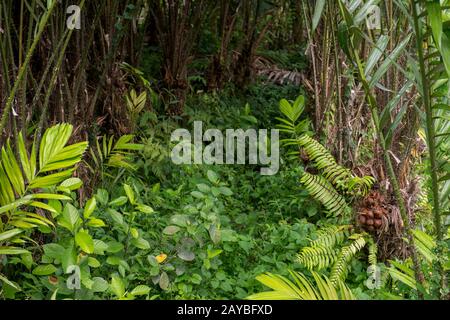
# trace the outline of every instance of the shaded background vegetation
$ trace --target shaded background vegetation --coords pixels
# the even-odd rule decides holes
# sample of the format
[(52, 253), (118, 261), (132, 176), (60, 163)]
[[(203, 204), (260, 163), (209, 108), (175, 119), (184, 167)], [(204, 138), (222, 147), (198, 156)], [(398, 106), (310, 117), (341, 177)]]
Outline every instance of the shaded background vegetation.
[[(406, 284), (398, 277), (384, 278), (381, 290), (369, 290), (365, 284), (368, 264), (366, 257), (374, 252), (359, 248), (347, 262), (346, 282), (358, 298), (442, 298), (448, 294), (446, 279), (448, 271), (449, 149), (448, 88), (449, 1), (434, 1), (437, 8), (419, 1), (415, 13), (413, 1), (351, 1), (347, 7), (341, 1), (259, 0), (191, 0), (75, 1), (81, 8), (81, 30), (68, 30), (66, 10), (74, 1), (4, 0), (0, 5), (0, 126), (2, 147), (9, 141), (19, 150), (19, 132), (24, 132), (26, 149), (39, 142), (46, 129), (57, 123), (72, 123), (74, 130), (71, 141), (89, 141), (89, 148), (73, 174), (84, 182), (81, 188), (68, 191), (80, 213), (89, 199), (97, 199), (96, 215), (111, 228), (89, 232), (107, 245), (107, 270), (97, 271), (95, 259), (85, 263), (79, 254), (99, 254), (98, 243), (95, 252), (76, 247), (63, 232), (45, 229), (28, 234), (33, 241), (28, 254), (2, 258), (1, 272), (14, 282), (2, 286), (4, 297), (49, 298), (58, 295), (80, 298), (139, 297), (142, 292), (149, 298), (244, 298), (262, 289), (254, 278), (265, 271), (287, 275), (289, 269), (307, 272), (305, 264), (295, 258), (323, 226), (352, 224), (367, 234), (367, 243), (376, 243), (376, 255), (383, 270), (395, 259), (406, 264), (399, 269), (414, 279)], [(198, 119), (210, 128), (275, 128), (281, 115), (278, 102), (284, 98), (292, 103), (301, 95), (306, 96), (300, 119), (307, 121), (307, 131), (329, 151), (338, 164), (349, 169), (356, 177), (371, 176), (376, 181), (370, 194), (356, 199), (345, 193), (353, 213), (347, 220), (329, 216), (320, 201), (311, 201), (311, 193), (299, 181), (304, 171), (319, 174), (312, 157), (303, 151), (293, 160), (287, 156), (290, 147), (284, 147), (281, 173), (273, 177), (261, 177), (254, 166), (178, 167), (170, 162), (170, 133), (178, 127), (189, 127)], [(35, 268), (62, 263), (57, 251), (75, 250), (79, 264), (83, 266), (83, 291), (74, 294), (64, 286), (64, 266), (51, 272)], [(413, 232), (416, 228), (429, 237), (435, 259), (425, 258)], [(380, 28), (367, 28), (366, 17), (371, 14), (369, 5), (377, 5), (381, 13)], [(135, 216), (135, 211), (149, 211), (135, 204), (123, 187), (124, 182), (132, 188), (140, 204), (153, 207), (151, 216)], [(378, 211), (386, 220), (382, 231), (365, 222), (368, 213)], [(38, 213), (57, 223), (59, 214)], [(64, 206), (49, 203), (59, 211), (71, 211)], [(3, 219), (2, 231), (8, 231), (8, 218)], [(332, 276), (332, 271), (322, 267), (323, 274)], [(434, 276), (425, 280), (424, 272)]]

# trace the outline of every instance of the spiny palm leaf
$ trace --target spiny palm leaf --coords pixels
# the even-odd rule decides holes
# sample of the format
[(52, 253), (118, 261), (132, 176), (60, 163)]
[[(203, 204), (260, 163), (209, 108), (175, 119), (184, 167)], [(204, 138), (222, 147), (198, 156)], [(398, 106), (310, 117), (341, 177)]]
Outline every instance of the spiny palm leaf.
[(350, 225), (336, 226), (332, 225), (324, 228), (318, 231), (318, 238), (310, 242), (309, 246), (303, 247), (297, 257), (297, 261), (306, 267), (310, 270), (319, 270), (331, 267), (330, 281), (336, 286), (340, 280), (344, 281), (347, 274), (350, 262), (355, 255), (363, 249), (369, 243), (369, 264), (376, 265), (376, 261), (377, 247), (370, 235), (363, 233), (353, 233), (349, 235)]
[(259, 282), (272, 289), (273, 291), (258, 293), (250, 296), (246, 299), (255, 300), (354, 300), (355, 298), (348, 287), (343, 282), (339, 282), (336, 289), (331, 282), (326, 276), (322, 276), (314, 272), (312, 272), (315, 281), (315, 285), (308, 280), (303, 274), (291, 271), (290, 273), (295, 282), (293, 282), (280, 275), (269, 273), (261, 275), (256, 278)]
[(337, 216), (341, 215), (343, 216), (347, 213), (351, 211), (347, 204), (345, 200), (334, 188), (326, 179), (320, 176), (316, 176), (305, 172), (301, 178), (300, 181), (313, 198), (322, 203), (332, 216)]
[(353, 234), (348, 238), (353, 241), (351, 244), (342, 248), (334, 264), (330, 275), (330, 279), (333, 284), (337, 284), (339, 280), (344, 280), (348, 272), (348, 267), (351, 260), (366, 244), (365, 234)]
[[(37, 209), (42, 209), (53, 214), (57, 213), (55, 209), (42, 201), (51, 199), (64, 201), (71, 200), (70, 196), (51, 192), (49, 188), (61, 183), (72, 174), (75, 165), (79, 162), (87, 146), (87, 142), (67, 145), (74, 128), (68, 124), (59, 124), (46, 130), (39, 147), (33, 142), (29, 156), (26, 150), (23, 135), (18, 136), (18, 147), (19, 161), (16, 157), (8, 141), (1, 151), (0, 168), (0, 215), (8, 215), (7, 224), (0, 224), (0, 254), (23, 254), (26, 250), (5, 245), (9, 243), (23, 243), (26, 238), (23, 231), (40, 226), (52, 226), (52, 222), (44, 216), (33, 212)], [(69, 187), (64, 186), (64, 190), (73, 190)], [(36, 149), (40, 149), (37, 156)]]
[(406, 285), (415, 290), (417, 290), (417, 284), (414, 277), (414, 271), (408, 266), (404, 263), (400, 263), (395, 261), (389, 261), (392, 266), (388, 268), (388, 271), (390, 275), (393, 279), (401, 282)]
[(301, 264), (306, 266), (310, 270), (314, 269), (319, 270), (326, 268), (334, 264), (339, 254), (336, 246), (343, 243), (348, 235), (349, 226), (333, 226), (333, 225), (321, 229), (317, 232), (318, 236), (315, 240), (311, 241), (310, 245), (303, 248), (297, 256), (297, 261)]
[(124, 168), (128, 170), (135, 170), (130, 158), (131, 152), (129, 151), (137, 151), (143, 149), (143, 145), (139, 144), (131, 143), (134, 137), (133, 135), (122, 135), (116, 142), (113, 136), (109, 137), (109, 140), (105, 135), (96, 141), (96, 148), (91, 148), (90, 153), (95, 166), (95, 167), (87, 165), (93, 173), (98, 172), (104, 173), (103, 166), (114, 168)]
[(305, 134), (298, 139), (298, 144), (303, 148), (310, 158), (316, 165), (318, 169), (322, 171), (325, 178), (340, 190), (350, 193), (355, 193), (362, 196), (366, 195), (371, 188), (375, 180), (371, 176), (360, 177), (353, 175), (352, 172), (348, 169), (339, 165), (334, 158), (325, 147), (320, 144), (319, 142)]
[[(294, 101), (293, 105), (286, 100), (282, 99), (279, 104), (279, 108), (284, 117), (284, 118), (277, 117), (276, 119), (281, 122), (276, 126), (280, 131), (289, 134), (293, 138), (298, 136), (305, 132), (309, 130), (310, 123), (308, 119), (298, 121), (300, 117), (304, 111), (305, 107), (305, 100), (304, 96), (300, 96)], [(281, 142), (286, 145), (289, 145), (290, 139), (285, 139)]]
[(143, 92), (138, 96), (135, 90), (133, 88), (128, 95), (126, 97), (126, 101), (128, 110), (131, 115), (134, 116), (138, 115), (144, 108), (146, 103), (147, 97), (147, 95), (145, 91)]

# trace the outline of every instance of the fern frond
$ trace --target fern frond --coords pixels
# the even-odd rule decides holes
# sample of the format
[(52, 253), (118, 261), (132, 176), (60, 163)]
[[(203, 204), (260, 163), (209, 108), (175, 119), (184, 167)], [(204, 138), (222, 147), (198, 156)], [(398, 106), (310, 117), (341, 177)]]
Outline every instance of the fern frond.
[(314, 272), (312, 274), (315, 281), (315, 285), (310, 281), (301, 273), (291, 271), (290, 274), (294, 278), (295, 283), (280, 275), (268, 273), (258, 276), (256, 279), (263, 284), (273, 290), (250, 295), (247, 299), (254, 300), (355, 300), (355, 298), (351, 291), (342, 281), (338, 281), (337, 285), (333, 285), (327, 277)]
[(363, 196), (367, 194), (375, 181), (373, 177), (367, 176), (361, 178), (352, 174), (350, 170), (338, 164), (326, 148), (314, 139), (305, 134), (297, 140), (299, 145), (305, 150), (311, 160), (315, 163), (317, 168), (322, 171), (325, 178), (339, 190), (349, 193), (355, 193), (361, 196)]
[(370, 236), (367, 239), (369, 255), (368, 253), (368, 261), (370, 265), (375, 266), (377, 263), (377, 257), (378, 249), (377, 245)]
[(316, 176), (305, 172), (302, 177), (300, 181), (305, 187), (312, 197), (323, 204), (330, 214), (334, 216), (344, 215), (352, 210), (348, 206), (345, 200), (334, 188), (326, 179), (320, 176)]
[(104, 136), (96, 140), (96, 148), (91, 148), (90, 152), (93, 163), (96, 166), (93, 168), (89, 166), (93, 173), (101, 171), (103, 172), (103, 166), (115, 168), (123, 168), (130, 171), (135, 170), (135, 166), (132, 163), (131, 158), (132, 152), (142, 150), (144, 146), (141, 144), (130, 143), (134, 137), (133, 135), (122, 135), (116, 142), (113, 136), (108, 138), (105, 134)]
[(317, 233), (318, 237), (310, 243), (314, 247), (318, 246), (333, 247), (337, 244), (342, 244), (348, 234), (349, 225), (345, 225), (339, 226), (331, 225), (318, 230)]
[(331, 271), (330, 279), (333, 284), (337, 284), (340, 280), (344, 280), (348, 272), (348, 265), (351, 260), (358, 252), (362, 250), (366, 244), (366, 240), (363, 234), (353, 234), (348, 238), (354, 240), (350, 245), (343, 247)]
[(345, 225), (341, 226), (330, 225), (316, 232), (318, 236), (315, 240), (311, 241), (310, 246), (302, 248), (301, 252), (297, 256), (297, 261), (301, 264), (306, 266), (310, 270), (316, 268), (319, 270), (333, 265), (338, 257), (338, 252), (335, 246), (341, 244), (346, 239), (349, 227)]
[(333, 167), (337, 169), (343, 169), (343, 171), (350, 171), (347, 169), (339, 166), (336, 162), (334, 158), (324, 146), (314, 139), (304, 133), (298, 140), (300, 146), (305, 150), (308, 155), (316, 164), (317, 168), (321, 170), (326, 169), (330, 167)]
[(310, 270), (316, 269), (318, 270), (326, 268), (332, 265), (336, 260), (338, 255), (338, 251), (332, 247), (327, 247), (319, 245), (314, 247), (304, 247), (301, 252), (297, 256), (297, 261), (306, 267)]

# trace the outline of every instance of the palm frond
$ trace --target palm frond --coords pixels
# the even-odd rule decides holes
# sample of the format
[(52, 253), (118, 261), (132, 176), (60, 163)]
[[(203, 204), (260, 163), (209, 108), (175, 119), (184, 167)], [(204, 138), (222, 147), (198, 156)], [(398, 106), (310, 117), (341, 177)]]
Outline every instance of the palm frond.
[(362, 177), (355, 176), (350, 170), (338, 164), (334, 158), (324, 146), (314, 139), (305, 134), (298, 139), (298, 143), (305, 151), (310, 159), (314, 162), (316, 166), (323, 174), (325, 178), (339, 190), (349, 193), (355, 193), (361, 196), (366, 196), (375, 181), (373, 177), (368, 176)]
[(345, 200), (334, 188), (326, 179), (320, 176), (313, 175), (305, 172), (301, 178), (300, 181), (305, 187), (312, 197), (323, 204), (330, 214), (334, 216), (344, 216), (351, 211), (347, 204)]
[(330, 275), (330, 279), (333, 284), (337, 284), (339, 280), (345, 279), (348, 272), (348, 267), (351, 260), (358, 252), (362, 250), (366, 244), (366, 240), (364, 235), (355, 233), (350, 236), (349, 239), (353, 240), (351, 244), (342, 248), (334, 264)]
[(246, 299), (255, 300), (356, 300), (350, 289), (341, 281), (335, 287), (326, 276), (319, 275), (318, 273), (312, 272), (315, 284), (315, 285), (302, 274), (300, 273), (290, 271), (291, 276), (294, 280), (294, 282), (280, 275), (269, 273), (261, 275), (255, 278), (260, 282), (273, 290), (251, 295)]
[[(44, 215), (35, 213), (37, 209), (46, 211), (56, 215), (57, 211), (52, 207), (42, 201), (51, 199), (65, 201), (71, 200), (70, 196), (51, 192), (51, 187), (61, 184), (72, 175), (76, 164), (80, 162), (83, 154), (87, 147), (87, 141), (70, 145), (67, 145), (74, 129), (71, 124), (59, 124), (46, 130), (44, 134), (39, 147), (33, 142), (29, 156), (26, 149), (23, 135), (18, 136), (18, 149), (19, 159), (17, 159), (9, 141), (2, 147), (0, 162), (0, 215), (7, 215), (7, 224), (0, 224), (0, 254), (21, 254), (27, 251), (18, 247), (10, 246), (11, 243), (18, 244), (24, 243), (26, 238), (24, 231), (41, 226), (53, 226), (52, 222)], [(68, 189), (65, 187), (60, 190)]]

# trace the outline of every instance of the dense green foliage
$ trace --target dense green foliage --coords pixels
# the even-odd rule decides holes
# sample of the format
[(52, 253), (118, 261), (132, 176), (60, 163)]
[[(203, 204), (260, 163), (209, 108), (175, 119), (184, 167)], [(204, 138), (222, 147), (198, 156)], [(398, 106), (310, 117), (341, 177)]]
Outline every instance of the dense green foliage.
[[(448, 299), (450, 199), (449, 152), (450, 1), (342, 1), (304, 1), (284, 0), (218, 1), (216, 8), (207, 0), (132, 0), (119, 3), (76, 1), (83, 13), (81, 29), (92, 26), (87, 32), (66, 28), (65, 6), (69, 1), (5, 0), (0, 5), (0, 299), (291, 299), (295, 300), (412, 299)], [(200, 120), (204, 130), (255, 129), (280, 130), (280, 169), (275, 175), (261, 175), (262, 164), (175, 164), (171, 157), (174, 130), (183, 129), (191, 132)], [(381, 8), (380, 27), (370, 27), (372, 5)], [(272, 140), (268, 139), (254, 148), (260, 152)]]

